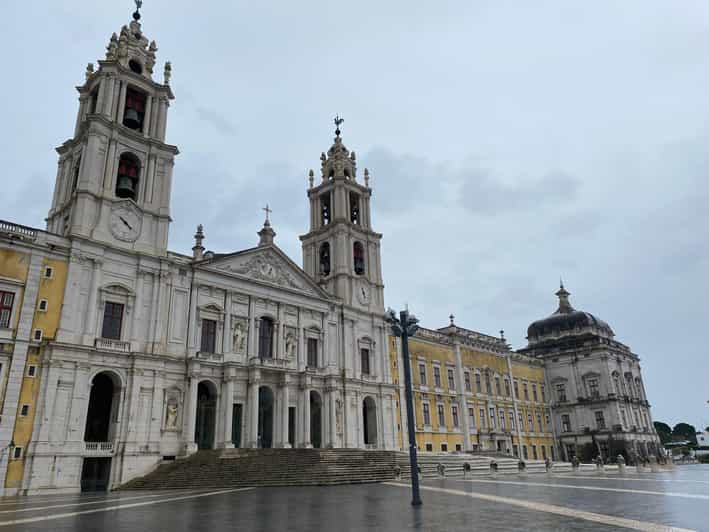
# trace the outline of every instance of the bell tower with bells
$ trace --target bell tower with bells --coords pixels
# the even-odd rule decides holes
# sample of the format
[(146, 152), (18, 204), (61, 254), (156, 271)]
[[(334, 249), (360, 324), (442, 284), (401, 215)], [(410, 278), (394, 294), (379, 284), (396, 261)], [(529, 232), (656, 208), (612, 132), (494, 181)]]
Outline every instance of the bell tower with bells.
[(141, 30), (141, 0), (136, 0), (136, 9), (129, 24), (111, 36), (104, 59), (98, 61), (98, 69), (91, 63), (87, 65), (84, 83), (77, 87), (79, 95), (79, 108), (73, 137), (57, 148), (59, 159), (53, 199), (47, 219), (47, 231), (97, 241), (116, 247), (163, 257), (167, 250), (172, 172), (177, 147), (164, 143), (169, 103), (175, 97), (170, 87), (171, 63), (165, 62), (162, 83), (153, 79), (157, 48), (155, 41), (149, 41)]
[(382, 235), (373, 231), (371, 227), (370, 204), (372, 190), (369, 186), (369, 171), (364, 169), (364, 183), (358, 182), (355, 153), (347, 150), (342, 141), (340, 127), (344, 120), (337, 116), (335, 121), (336, 128), (334, 142), (326, 154), (321, 154), (321, 182), (316, 184), (313, 170), (309, 171), (310, 231), (299, 238), (302, 242), (304, 270), (330, 293), (342, 299), (345, 304), (362, 310), (383, 313), (384, 309), (380, 246)]

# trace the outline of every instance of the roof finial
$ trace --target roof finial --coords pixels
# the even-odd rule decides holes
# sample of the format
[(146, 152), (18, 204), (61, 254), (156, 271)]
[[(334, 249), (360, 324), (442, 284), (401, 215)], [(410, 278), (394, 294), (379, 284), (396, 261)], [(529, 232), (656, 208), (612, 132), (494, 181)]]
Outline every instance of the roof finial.
[(203, 226), (204, 225), (200, 224), (197, 226), (197, 230), (194, 236), (195, 240), (195, 244), (192, 249), (193, 251), (193, 260), (202, 260), (205, 247), (204, 249), (202, 242), (204, 238)]
[(265, 226), (269, 226), (270, 224), (269, 216), (273, 211), (270, 209), (268, 204), (266, 204), (266, 205), (262, 210), (266, 212), (266, 219), (264, 224)]
[(141, 15), (139, 11), (141, 9), (142, 5), (142, 0), (134, 0), (136, 6), (136, 10), (133, 14), (133, 18), (135, 21), (139, 21), (141, 17)]
[(454, 319), (455, 318), (453, 314), (450, 314), (449, 318), (450, 320), (450, 326), (455, 326)]
[(335, 133), (337, 137), (339, 137), (341, 133), (340, 129), (340, 125), (344, 122), (344, 118), (339, 117), (338, 113), (334, 119), (334, 121), (336, 128)]
[(566, 313), (573, 312), (574, 310), (569, 301), (569, 297), (570, 293), (564, 288), (563, 282), (560, 278), (560, 286), (559, 290), (555, 294), (559, 299), (559, 307), (557, 312), (562, 313)]

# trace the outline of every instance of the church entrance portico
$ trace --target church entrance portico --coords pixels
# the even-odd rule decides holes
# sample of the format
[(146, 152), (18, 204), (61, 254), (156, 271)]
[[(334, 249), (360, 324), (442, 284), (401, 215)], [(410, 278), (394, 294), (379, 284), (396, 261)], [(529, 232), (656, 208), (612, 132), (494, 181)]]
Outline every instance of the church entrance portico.
[(217, 394), (213, 383), (207, 381), (203, 381), (198, 384), (197, 395), (197, 404), (195, 430), (195, 439), (198, 449), (212, 449), (214, 445)]

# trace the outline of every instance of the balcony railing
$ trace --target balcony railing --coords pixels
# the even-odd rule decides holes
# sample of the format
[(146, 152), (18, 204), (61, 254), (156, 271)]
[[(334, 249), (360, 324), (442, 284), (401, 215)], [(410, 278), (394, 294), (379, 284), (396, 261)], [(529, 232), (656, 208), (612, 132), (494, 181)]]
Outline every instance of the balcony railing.
[(101, 455), (112, 455), (114, 450), (114, 442), (84, 442), (85, 447), (84, 450), (86, 454)]
[(289, 366), (290, 360), (288, 359), (266, 358), (255, 357), (251, 357), (248, 361), (249, 366), (260, 366), (272, 368), (285, 369)]
[(221, 361), (223, 360), (223, 354), (202, 351), (198, 351), (200, 352), (197, 352), (197, 358), (200, 359), (206, 360)]
[(126, 353), (130, 353), (130, 342), (103, 338), (95, 338), (95, 345), (96, 349), (122, 352)]
[(5, 221), (0, 220), (0, 232), (9, 234), (12, 236), (21, 238), (26, 240), (35, 241), (37, 234), (37, 230), (29, 227), (20, 225)]

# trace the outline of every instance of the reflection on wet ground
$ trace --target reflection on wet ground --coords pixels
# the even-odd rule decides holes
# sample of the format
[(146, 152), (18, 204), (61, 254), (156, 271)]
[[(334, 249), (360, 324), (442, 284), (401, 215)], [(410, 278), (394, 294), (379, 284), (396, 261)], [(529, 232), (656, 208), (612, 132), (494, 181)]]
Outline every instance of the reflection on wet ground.
[(255, 531), (369, 530), (386, 531), (411, 530), (619, 530), (631, 528), (641, 530), (709, 530), (709, 466), (680, 466), (669, 472), (640, 474), (629, 472), (623, 476), (605, 474), (511, 475), (428, 481), (423, 484), (423, 507), (410, 507), (410, 490), (405, 483), (394, 483), (325, 487), (263, 488), (229, 490), (209, 490), (146, 492), (117, 492), (105, 494), (53, 495), (0, 499), (0, 531), (35, 532), (51, 529), (56, 532), (168, 530), (176, 532), (192, 532), (224, 530)]

